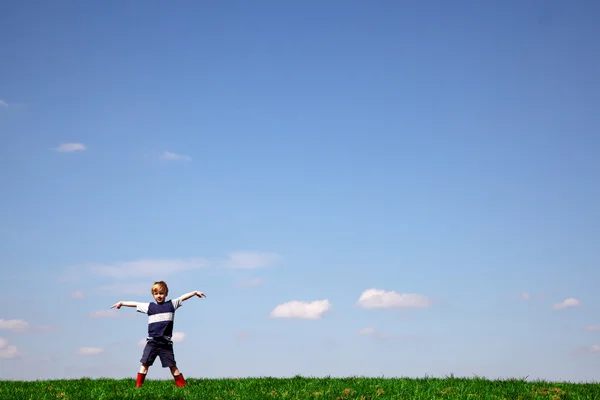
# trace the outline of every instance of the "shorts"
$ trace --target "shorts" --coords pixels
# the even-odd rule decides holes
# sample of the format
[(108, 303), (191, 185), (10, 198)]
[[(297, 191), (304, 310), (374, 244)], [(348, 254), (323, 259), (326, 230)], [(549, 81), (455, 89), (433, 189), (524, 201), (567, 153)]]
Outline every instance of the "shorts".
[(172, 342), (170, 343), (159, 342), (152, 340), (147, 340), (140, 362), (149, 366), (152, 366), (157, 356), (160, 357), (161, 363), (163, 368), (171, 367), (172, 366), (176, 366), (176, 362), (174, 357), (173, 346)]

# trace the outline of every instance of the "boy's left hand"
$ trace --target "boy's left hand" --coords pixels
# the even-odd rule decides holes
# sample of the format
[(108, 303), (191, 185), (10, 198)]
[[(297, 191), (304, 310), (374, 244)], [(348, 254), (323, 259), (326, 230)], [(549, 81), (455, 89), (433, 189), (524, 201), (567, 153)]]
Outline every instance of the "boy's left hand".
[(111, 309), (114, 308), (120, 309), (122, 307), (123, 303), (122, 301), (115, 303), (111, 308)]
[(197, 291), (196, 290), (195, 295), (201, 298), (203, 297), (207, 297), (206, 296), (204, 293)]

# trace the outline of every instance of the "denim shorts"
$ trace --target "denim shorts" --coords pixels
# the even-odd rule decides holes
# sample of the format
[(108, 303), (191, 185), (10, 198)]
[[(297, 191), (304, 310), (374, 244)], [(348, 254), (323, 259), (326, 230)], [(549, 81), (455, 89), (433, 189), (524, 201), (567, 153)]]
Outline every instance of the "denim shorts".
[(176, 363), (173, 350), (173, 343), (159, 342), (151, 339), (147, 341), (140, 362), (149, 366), (153, 365), (154, 362), (157, 356), (160, 357), (161, 363), (163, 368), (171, 367), (172, 366), (176, 366)]

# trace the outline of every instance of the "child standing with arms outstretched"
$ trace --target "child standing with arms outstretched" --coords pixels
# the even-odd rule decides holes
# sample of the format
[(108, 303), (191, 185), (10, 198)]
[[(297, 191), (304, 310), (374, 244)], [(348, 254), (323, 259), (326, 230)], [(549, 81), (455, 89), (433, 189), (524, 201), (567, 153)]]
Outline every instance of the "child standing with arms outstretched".
[(181, 387), (186, 385), (186, 381), (178, 369), (174, 357), (172, 337), (175, 311), (182, 305), (183, 301), (195, 296), (202, 298), (207, 296), (204, 293), (196, 291), (185, 294), (173, 300), (165, 301), (168, 294), (168, 285), (163, 281), (159, 281), (154, 283), (151, 288), (151, 292), (156, 302), (147, 303), (128, 301), (121, 301), (110, 307), (119, 309), (123, 306), (130, 307), (136, 307), (137, 312), (148, 314), (148, 336), (141, 360), (141, 366), (137, 376), (136, 387), (142, 387), (149, 367), (152, 366), (157, 356), (160, 357), (161, 363), (163, 368), (169, 368), (174, 378), (176, 385)]

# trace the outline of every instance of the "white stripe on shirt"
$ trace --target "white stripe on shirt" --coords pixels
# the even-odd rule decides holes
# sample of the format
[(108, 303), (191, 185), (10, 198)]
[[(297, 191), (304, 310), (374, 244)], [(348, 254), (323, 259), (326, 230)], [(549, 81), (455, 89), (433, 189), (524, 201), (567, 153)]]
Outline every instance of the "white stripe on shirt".
[(148, 322), (149, 324), (158, 322), (169, 321), (173, 321), (173, 312), (164, 312), (166, 313), (162, 313), (151, 315), (149, 317)]

